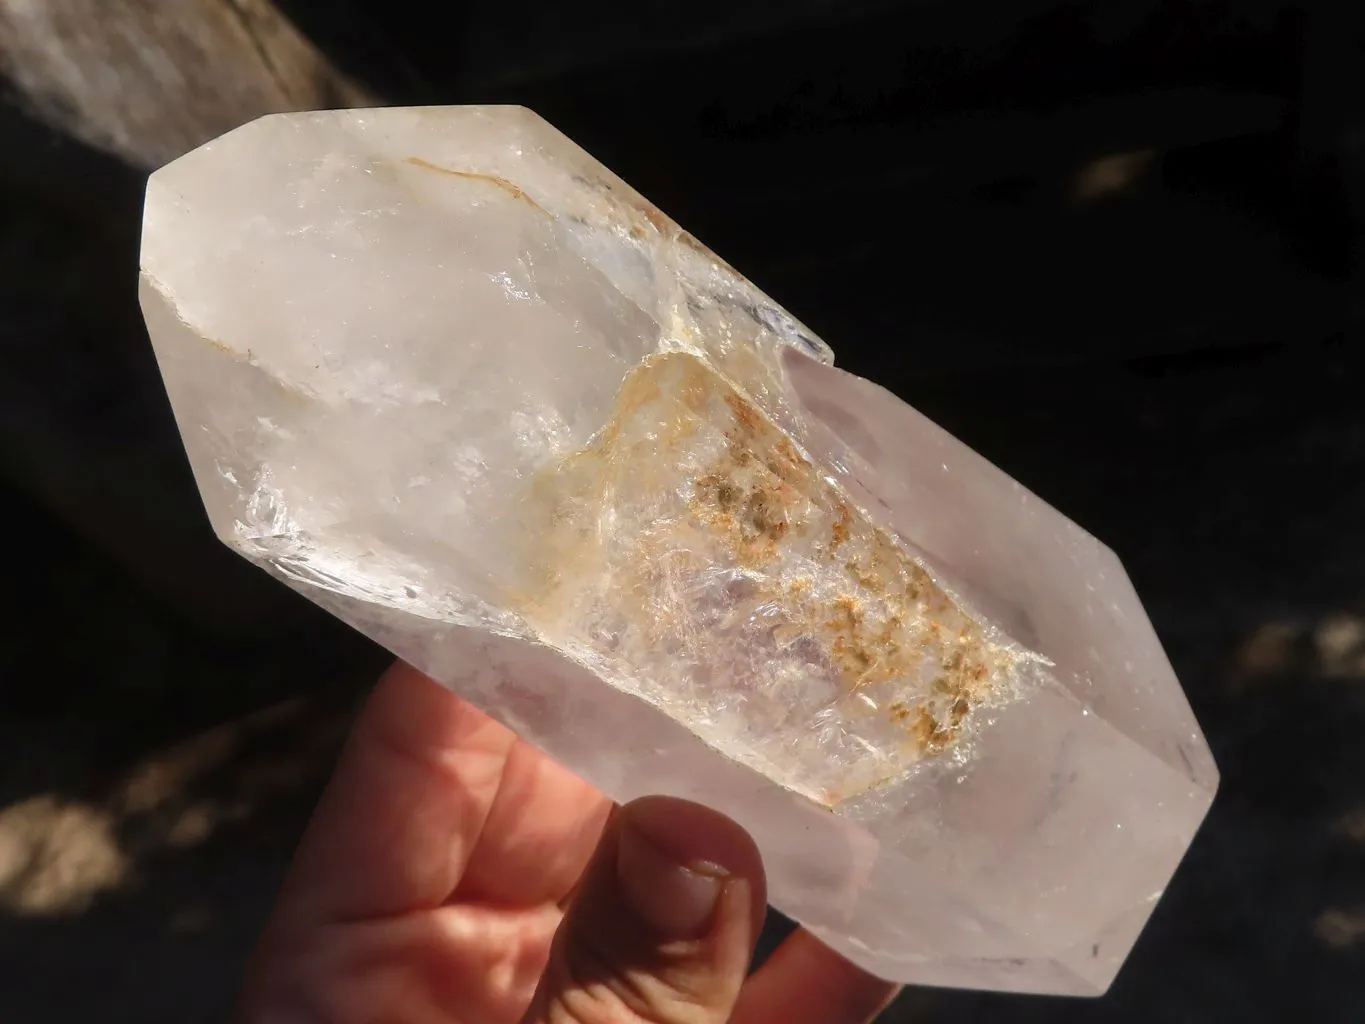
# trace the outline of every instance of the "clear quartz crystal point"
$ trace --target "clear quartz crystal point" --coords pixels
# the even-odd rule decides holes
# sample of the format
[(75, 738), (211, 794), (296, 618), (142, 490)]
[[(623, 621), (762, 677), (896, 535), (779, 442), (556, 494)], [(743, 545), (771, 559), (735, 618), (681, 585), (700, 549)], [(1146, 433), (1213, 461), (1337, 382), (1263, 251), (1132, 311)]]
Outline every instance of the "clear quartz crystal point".
[(751, 829), (765, 854), (774, 904), (859, 965), (899, 982), (1091, 995), (1109, 986), (1210, 805), (1218, 771), (1128, 576), (1110, 550), (884, 389), (834, 368), (825, 343), (537, 115), (520, 108), (474, 107), (308, 113), (265, 117), (158, 170), (148, 186), (142, 253), (141, 302), (166, 385), (213, 528), (235, 550), (487, 711), (619, 800), (666, 792), (714, 805)]

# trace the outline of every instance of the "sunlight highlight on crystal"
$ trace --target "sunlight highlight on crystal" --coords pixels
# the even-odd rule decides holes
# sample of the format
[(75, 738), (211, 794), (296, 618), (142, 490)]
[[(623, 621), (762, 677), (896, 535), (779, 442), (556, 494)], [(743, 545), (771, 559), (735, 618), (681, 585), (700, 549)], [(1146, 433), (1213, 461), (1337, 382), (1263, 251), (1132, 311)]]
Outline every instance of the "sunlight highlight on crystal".
[(793, 317), (564, 136), (524, 108), (460, 107), (285, 114), (258, 120), (162, 168), (149, 182), (142, 249), (142, 309), (212, 527), (232, 548), (518, 731), (620, 801), (660, 792), (710, 803), (749, 827), (765, 854), (774, 904), (863, 967), (899, 982), (1094, 995), (1111, 983), (1208, 809), (1218, 778), (1208, 748), (1128, 577), (1113, 552), (884, 389), (834, 368), (831, 350)]

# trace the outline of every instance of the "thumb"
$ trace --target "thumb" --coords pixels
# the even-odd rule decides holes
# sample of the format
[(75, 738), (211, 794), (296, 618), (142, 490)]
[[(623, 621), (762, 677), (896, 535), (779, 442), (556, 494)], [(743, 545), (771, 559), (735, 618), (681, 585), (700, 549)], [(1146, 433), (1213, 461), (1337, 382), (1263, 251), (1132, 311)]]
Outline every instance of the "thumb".
[(766, 908), (766, 896), (760, 855), (749, 836), (730, 819), (700, 806), (672, 798), (649, 797), (628, 805), (612, 818), (553, 943), (548, 966), (522, 1024), (722, 1024), (727, 1021), (746, 975)]

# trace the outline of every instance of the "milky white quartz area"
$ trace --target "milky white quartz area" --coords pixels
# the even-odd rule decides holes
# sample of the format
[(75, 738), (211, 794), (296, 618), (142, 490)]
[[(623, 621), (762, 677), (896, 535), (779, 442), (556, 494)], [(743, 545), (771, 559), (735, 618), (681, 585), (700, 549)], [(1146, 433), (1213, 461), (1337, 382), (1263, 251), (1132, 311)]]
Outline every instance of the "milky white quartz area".
[(212, 528), (236, 551), (511, 727), (619, 801), (660, 792), (702, 801), (749, 828), (765, 855), (773, 903), (862, 967), (901, 983), (1097, 995), (1113, 980), (1206, 813), (1218, 780), (1210, 752), (1124, 568), (1109, 549), (886, 390), (837, 369), (825, 343), (553, 127), (521, 107), (459, 107), (276, 114), (243, 127), (159, 169), (147, 188), (140, 296), (156, 354)]

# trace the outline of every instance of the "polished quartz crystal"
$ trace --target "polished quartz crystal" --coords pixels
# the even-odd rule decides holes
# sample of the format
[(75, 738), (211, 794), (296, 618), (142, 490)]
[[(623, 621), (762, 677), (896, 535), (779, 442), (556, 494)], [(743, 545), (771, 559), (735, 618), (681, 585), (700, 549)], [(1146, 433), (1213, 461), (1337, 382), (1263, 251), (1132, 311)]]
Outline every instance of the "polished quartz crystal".
[(238, 552), (495, 716), (619, 800), (663, 792), (706, 802), (744, 823), (765, 853), (774, 903), (853, 961), (896, 981), (1041, 992), (1100, 993), (1112, 980), (1207, 811), (1218, 777), (1205, 742), (1123, 567), (1106, 547), (885, 390), (835, 368), (827, 345), (580, 148), (525, 109), (491, 107), (365, 110), (268, 116), (158, 170), (148, 185), (142, 256), (142, 308), (213, 529)]

